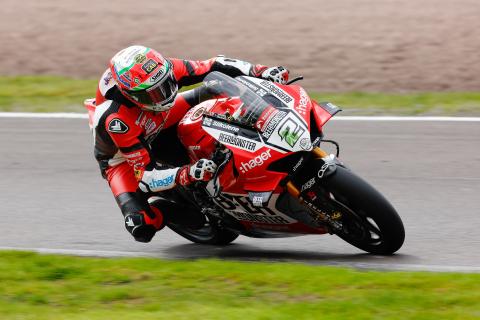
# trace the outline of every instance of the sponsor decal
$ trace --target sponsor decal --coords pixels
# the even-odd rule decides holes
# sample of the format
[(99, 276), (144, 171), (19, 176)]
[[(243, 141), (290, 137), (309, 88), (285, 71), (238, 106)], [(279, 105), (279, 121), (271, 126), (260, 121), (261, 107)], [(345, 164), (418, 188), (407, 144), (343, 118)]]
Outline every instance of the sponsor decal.
[(233, 215), (239, 220), (250, 221), (262, 223), (277, 224), (289, 224), (290, 222), (284, 218), (280, 216), (268, 216), (256, 215), (243, 212), (232, 212)]
[(138, 54), (136, 55), (135, 55), (134, 59), (135, 63), (140, 64), (144, 63), (146, 60), (146, 56), (143, 54)]
[(169, 185), (173, 184), (174, 180), (174, 175), (171, 175), (163, 179), (152, 179), (149, 184), (150, 189), (153, 189), (161, 187), (169, 186)]
[(248, 81), (242, 77), (237, 77), (236, 80), (237, 80), (246, 86), (250, 89), (256, 92), (259, 88), (254, 84), (249, 81)]
[(252, 169), (256, 167), (262, 166), (265, 162), (266, 161), (271, 158), (270, 149), (269, 149), (247, 162), (241, 162), (239, 168), (242, 173), (245, 173)]
[(150, 74), (158, 65), (154, 60), (150, 59), (142, 65), (142, 69), (148, 74)]
[(262, 97), (266, 95), (268, 92), (263, 89), (260, 88), (255, 92)]
[(240, 131), (240, 128), (225, 122), (214, 120), (210, 118), (204, 118), (203, 125), (223, 131), (224, 131), (236, 134)]
[(145, 133), (146, 136), (149, 136), (155, 129), (157, 125), (156, 124), (152, 119), (147, 119), (144, 125)]
[(252, 203), (254, 207), (262, 207), (267, 205), (270, 198), (272, 194), (271, 190), (270, 192), (250, 192), (249, 191), (248, 196)]
[(103, 77), (104, 85), (107, 86), (113, 77), (111, 72), (108, 72), (104, 78)]
[(326, 172), (330, 166), (332, 166), (334, 165), (328, 162), (327, 162), (325, 163), (324, 163), (320, 169), (317, 174), (318, 178), (323, 178)]
[(125, 72), (122, 76), (126, 78), (125, 79), (129, 82), (133, 81), (132, 80), (131, 74), (130, 71)]
[(264, 87), (266, 89), (273, 95), (283, 102), (287, 105), (288, 105), (293, 102), (293, 98), (283, 90), (278, 87), (270, 81), (265, 80), (261, 82), (260, 81), (260, 85)]
[(298, 168), (299, 168), (302, 163), (303, 163), (304, 159), (302, 156), (300, 159), (295, 166), (294, 166), (292, 170), (293, 170), (294, 173)]
[(130, 166), (134, 166), (138, 164), (142, 166), (143, 168), (144, 166), (143, 157), (138, 157), (140, 158), (128, 159), (127, 158), (127, 162)]
[(142, 179), (144, 171), (144, 166), (142, 164), (138, 163), (134, 165), (134, 174), (137, 181), (140, 181)]
[(254, 196), (252, 200), (253, 205), (257, 207), (261, 207), (263, 203), (263, 197), (259, 196)]
[(315, 183), (315, 177), (314, 177), (309, 180), (303, 185), (302, 185), (300, 193), (301, 192), (302, 192), (306, 190), (311, 188)]
[(213, 121), (211, 118), (204, 118), (203, 121), (203, 125), (210, 127), (212, 125)]
[(265, 126), (274, 115), (278, 112), (274, 107), (270, 106), (269, 106), (263, 110), (257, 121), (255, 125), (256, 128), (262, 132), (265, 130)]
[(299, 104), (294, 106), (296, 110), (300, 115), (305, 116), (307, 112), (307, 105), (309, 98), (304, 89), (301, 88), (300, 91), (300, 97)]
[(141, 83), (140, 79), (136, 78), (134, 78), (134, 81), (137, 85)]
[(228, 134), (222, 133), (219, 134), (218, 141), (219, 141), (226, 144), (250, 151), (254, 151), (256, 149), (257, 143), (252, 141), (246, 140), (236, 136)]
[(133, 153), (127, 154), (123, 154), (123, 155), (126, 159), (130, 159), (135, 158), (141, 156), (141, 152), (135, 152)]
[(308, 151), (310, 151), (312, 149), (312, 145), (309, 138), (302, 138), (300, 141), (300, 146), (303, 150)]
[(205, 111), (205, 107), (202, 107), (194, 111), (190, 118), (192, 121), (196, 121), (197, 120), (203, 115)]
[(163, 69), (162, 67), (156, 74), (151, 77), (150, 81), (153, 82), (157, 82), (158, 79), (162, 77), (165, 71), (164, 67)]
[(289, 146), (290, 145), (293, 148), (299, 139), (300, 137), (304, 132), (305, 131), (301, 126), (291, 119), (287, 119), (283, 124), (278, 130), (278, 133), (282, 141), (285, 140)]
[(132, 87), (130, 85), (130, 83), (129, 83), (125, 80), (123, 76), (118, 76), (118, 80), (126, 87), (128, 88)]
[(128, 227), (134, 227), (135, 225), (132, 218), (130, 217), (129, 216), (125, 223)]
[(270, 137), (280, 122), (287, 114), (286, 112), (276, 110), (277, 112), (272, 116), (270, 120), (267, 121), (265, 125), (265, 129), (261, 135), (267, 139), (270, 138)]
[(124, 122), (117, 118), (115, 118), (111, 120), (108, 125), (108, 131), (112, 132), (113, 133), (124, 133), (128, 132), (129, 128)]
[(252, 205), (247, 196), (237, 195), (221, 194), (220, 196), (214, 199), (215, 203), (237, 219), (239, 220), (271, 224), (288, 224), (295, 221), (293, 220), (290, 221), (288, 217), (278, 214), (268, 207), (257, 207)]

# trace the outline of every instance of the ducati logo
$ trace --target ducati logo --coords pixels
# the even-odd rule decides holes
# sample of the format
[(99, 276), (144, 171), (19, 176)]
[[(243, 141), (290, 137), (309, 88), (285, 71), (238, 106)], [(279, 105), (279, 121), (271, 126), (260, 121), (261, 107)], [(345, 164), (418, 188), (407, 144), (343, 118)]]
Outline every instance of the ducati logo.
[(126, 133), (129, 129), (129, 127), (122, 121), (119, 119), (115, 118), (111, 120), (108, 126), (108, 131), (112, 132), (113, 133)]

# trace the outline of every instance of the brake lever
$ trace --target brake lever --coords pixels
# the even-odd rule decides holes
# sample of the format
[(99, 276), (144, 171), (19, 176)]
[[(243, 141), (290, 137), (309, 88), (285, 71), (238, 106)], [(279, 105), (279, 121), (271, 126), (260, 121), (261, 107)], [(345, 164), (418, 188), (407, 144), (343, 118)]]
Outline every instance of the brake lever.
[(297, 77), (292, 79), (287, 82), (286, 81), (286, 85), (289, 85), (300, 80), (303, 80), (304, 78), (303, 76), (299, 76)]

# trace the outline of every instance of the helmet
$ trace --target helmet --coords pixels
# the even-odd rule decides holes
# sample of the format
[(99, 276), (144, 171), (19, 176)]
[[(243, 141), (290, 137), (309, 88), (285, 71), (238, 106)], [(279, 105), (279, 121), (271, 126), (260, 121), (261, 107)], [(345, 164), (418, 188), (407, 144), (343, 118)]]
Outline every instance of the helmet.
[(164, 58), (161, 54), (151, 48), (135, 45), (124, 49), (117, 53), (110, 61), (110, 69), (117, 86), (122, 94), (141, 108), (151, 111), (160, 112), (169, 110), (173, 106), (178, 90), (178, 85), (173, 73), (172, 63)]

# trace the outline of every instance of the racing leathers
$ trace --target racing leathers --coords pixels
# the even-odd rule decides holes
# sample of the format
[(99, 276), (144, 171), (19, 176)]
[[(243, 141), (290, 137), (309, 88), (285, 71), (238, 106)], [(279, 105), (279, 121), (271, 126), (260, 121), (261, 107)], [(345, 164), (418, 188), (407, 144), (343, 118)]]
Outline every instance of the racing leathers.
[[(176, 126), (190, 108), (199, 103), (202, 87), (187, 91), (178, 94), (171, 109), (164, 112), (146, 111), (125, 97), (117, 87), (109, 69), (106, 70), (100, 80), (96, 96), (96, 107), (93, 121), (94, 133), (94, 153), (103, 176), (108, 182), (114, 196), (123, 214), (126, 229), (132, 234), (137, 241), (149, 242), (157, 230), (161, 229), (164, 224), (163, 215), (159, 208), (149, 205), (148, 198), (155, 192), (171, 189), (178, 185), (187, 185), (196, 180), (209, 180), (216, 165), (211, 161), (204, 159), (193, 165), (188, 165), (188, 159), (183, 161), (176, 156), (181, 153), (176, 138)], [(218, 71), (233, 77), (243, 75), (257, 77), (285, 83), (288, 79), (288, 70), (282, 67), (268, 67), (220, 56), (204, 61), (194, 61), (171, 58), (167, 60), (172, 64), (174, 76), (179, 87), (200, 83), (209, 72)], [(179, 167), (166, 166), (157, 162), (158, 158), (172, 158), (186, 165)], [(163, 131), (171, 133), (162, 137)]]

